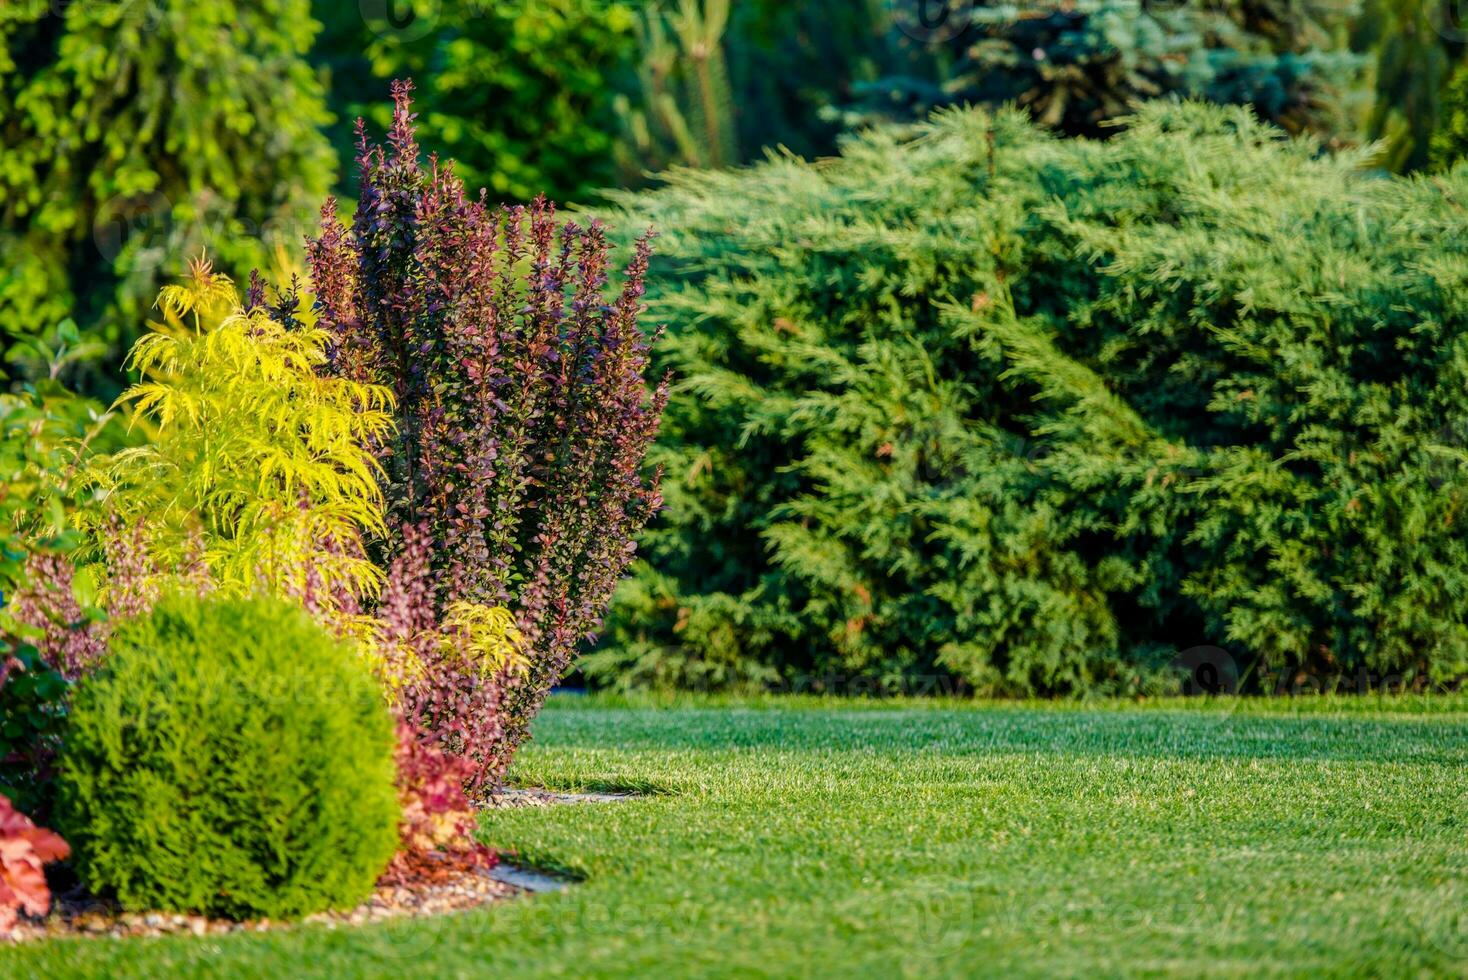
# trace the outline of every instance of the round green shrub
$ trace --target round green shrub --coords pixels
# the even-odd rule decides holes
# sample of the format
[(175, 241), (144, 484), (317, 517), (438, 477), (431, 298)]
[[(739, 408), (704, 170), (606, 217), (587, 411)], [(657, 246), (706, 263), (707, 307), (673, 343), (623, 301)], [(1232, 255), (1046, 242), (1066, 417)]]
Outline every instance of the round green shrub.
[(124, 907), (244, 917), (293, 918), (329, 908), (352, 906), (366, 897), (395, 850), (399, 812), (394, 786), (392, 721), (374, 681), (349, 647), (331, 638), (299, 608), (275, 599), (206, 599), (176, 594), (160, 600), (152, 615), (123, 625), (114, 633), (105, 667), (77, 687), (62, 755), (59, 822), (74, 848), (82, 878), (93, 891), (115, 894)]

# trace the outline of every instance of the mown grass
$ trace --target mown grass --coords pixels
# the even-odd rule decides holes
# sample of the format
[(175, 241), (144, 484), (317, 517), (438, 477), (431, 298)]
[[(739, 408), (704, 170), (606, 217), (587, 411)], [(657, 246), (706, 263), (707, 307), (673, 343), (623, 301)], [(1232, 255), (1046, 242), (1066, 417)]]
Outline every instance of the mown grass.
[(516, 781), (565, 789), (637, 788), (650, 795), (634, 802), (494, 812), (486, 818), (487, 837), (531, 863), (582, 879), (573, 888), (459, 916), (333, 932), (318, 928), (204, 939), (60, 942), (0, 951), (0, 975), (209, 976), (762, 975), (1210, 974), (1219, 975), (1468, 975), (1468, 702), (1461, 698), (1140, 705), (909, 704), (683, 698), (673, 702), (562, 699), (546, 712), (515, 770)]

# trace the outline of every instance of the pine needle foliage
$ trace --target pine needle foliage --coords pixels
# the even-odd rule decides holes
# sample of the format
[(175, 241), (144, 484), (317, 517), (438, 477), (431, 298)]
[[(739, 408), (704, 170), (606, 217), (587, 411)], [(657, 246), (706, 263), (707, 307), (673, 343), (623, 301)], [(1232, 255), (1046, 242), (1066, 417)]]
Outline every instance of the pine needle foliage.
[(351, 909), (364, 900), (394, 854), (400, 810), (394, 783), (394, 735), (390, 714), (351, 645), (330, 636), (295, 603), (268, 597), (225, 598), (165, 593), (150, 613), (118, 627), (102, 668), (78, 684), (69, 711), (59, 781), (58, 818), (75, 841), (79, 875), (93, 892), (114, 895), (125, 910), (185, 912), (239, 918), (297, 918), (330, 908)]
[(911, 138), (874, 131), (819, 165), (782, 157), (745, 173), (675, 172), (664, 190), (622, 197), (621, 225), (669, 228), (651, 277), (651, 314), (670, 325), (662, 360), (678, 377), (654, 460), (666, 466), (666, 516), (644, 536), (644, 560), (615, 600), (604, 646), (583, 663), (602, 682), (713, 685), (779, 682), (828, 689), (908, 688), (956, 678), (977, 691), (1016, 694), (1146, 691), (1166, 682), (1176, 652), (1205, 644), (1226, 648), (1256, 689), (1312, 683), (1357, 686), (1364, 679), (1445, 682), (1468, 669), (1468, 546), (1460, 529), (1468, 496), (1468, 227), (1468, 168), (1434, 180), (1378, 178), (1359, 154), (1327, 155), (1313, 139), (1290, 140), (1242, 108), (1153, 103), (1109, 141), (1053, 140), (1013, 112), (948, 111)]
[(664, 169), (672, 163), (689, 166), (720, 167), (739, 162), (734, 100), (724, 49), (731, 11), (730, 0), (678, 0), (677, 5), (652, 3), (640, 11), (638, 33), (641, 52), (637, 74), (640, 92), (636, 101), (620, 96), (615, 103), (624, 128), (623, 145), (619, 147), (624, 169), (632, 174)]
[(380, 386), (317, 374), (326, 359), (327, 332), (291, 318), (296, 299), (289, 293), (276, 310), (241, 306), (231, 282), (202, 259), (192, 264), (190, 279), (161, 291), (157, 306), (163, 318), (134, 347), (128, 363), (141, 379), (118, 400), (153, 430), (150, 441), (93, 462), (93, 479), (106, 490), (110, 518), (125, 527), (146, 525), (150, 560), (164, 574), (200, 561), (207, 568), (216, 588), (227, 594), (248, 594), (260, 589), (302, 600), (310, 608), (351, 616), (381, 585), (381, 573), (366, 556), (362, 537), (386, 532), (376, 463), (367, 447), (388, 437), (392, 427), (392, 393)]

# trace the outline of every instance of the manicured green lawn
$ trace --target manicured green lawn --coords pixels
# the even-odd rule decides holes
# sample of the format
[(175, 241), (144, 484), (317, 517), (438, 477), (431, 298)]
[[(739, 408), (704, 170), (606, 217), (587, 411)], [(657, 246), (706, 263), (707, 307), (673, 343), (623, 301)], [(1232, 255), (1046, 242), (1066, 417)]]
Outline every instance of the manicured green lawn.
[(490, 839), (531, 863), (583, 877), (576, 887), (457, 917), (335, 932), (314, 928), (226, 938), (54, 943), (0, 952), (0, 975), (496, 976), (650, 973), (661, 975), (1121, 974), (1468, 975), (1468, 699), (1325, 704), (1294, 714), (1284, 705), (1200, 706), (824, 705), (811, 701), (683, 702), (676, 707), (618, 706), (608, 701), (563, 701), (545, 712), (515, 772), (517, 782), (563, 788), (637, 788), (653, 794), (636, 802), (494, 812), (485, 822)]

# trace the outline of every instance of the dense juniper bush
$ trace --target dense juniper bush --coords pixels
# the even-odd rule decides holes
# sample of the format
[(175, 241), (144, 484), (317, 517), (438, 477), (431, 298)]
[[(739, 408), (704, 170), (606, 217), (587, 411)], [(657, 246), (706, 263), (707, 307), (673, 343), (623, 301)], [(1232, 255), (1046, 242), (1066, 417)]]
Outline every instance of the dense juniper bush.
[(1224, 648), (1256, 691), (1291, 685), (1301, 671), (1327, 685), (1367, 676), (1414, 684), (1448, 682), (1468, 670), (1468, 548), (1458, 527), (1468, 482), (1468, 331), (1466, 327), (1468, 170), (1420, 180), (1380, 180), (1364, 152), (1327, 155), (1313, 139), (1289, 140), (1242, 109), (1154, 103), (1109, 141), (1055, 140), (1014, 113), (947, 112), (912, 138), (873, 132), (821, 165), (782, 159), (745, 172), (674, 174), (667, 189), (622, 199), (621, 223), (666, 228), (649, 301), (670, 332), (663, 361), (679, 378), (654, 458), (667, 469), (668, 508), (615, 605), (607, 641), (585, 666), (602, 684), (765, 683), (914, 690), (936, 674), (992, 695), (1139, 692), (1163, 688), (1175, 653), (1205, 644)]

